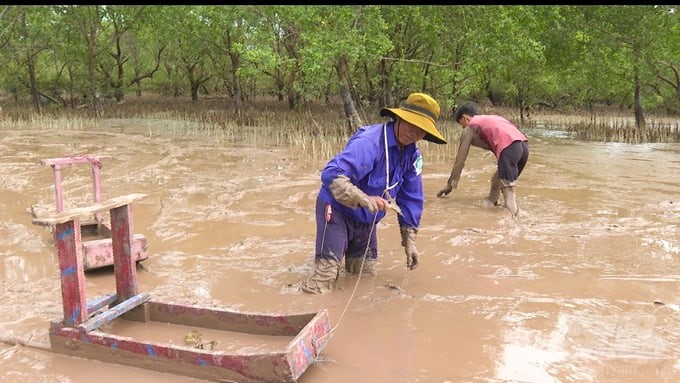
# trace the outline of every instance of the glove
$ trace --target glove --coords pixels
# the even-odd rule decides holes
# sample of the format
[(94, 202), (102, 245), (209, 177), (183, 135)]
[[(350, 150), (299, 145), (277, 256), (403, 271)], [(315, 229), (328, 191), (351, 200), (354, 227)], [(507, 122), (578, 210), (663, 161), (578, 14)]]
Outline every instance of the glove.
[(438, 192), (437, 197), (440, 197), (448, 195), (453, 189), (451, 185), (449, 184), (446, 185), (448, 186), (442, 189)]
[(376, 202), (355, 185), (351, 181), (346, 175), (340, 175), (331, 182), (329, 189), (334, 198), (340, 203), (350, 208), (355, 208), (359, 206), (367, 208), (370, 212), (374, 213), (379, 210)]
[(405, 252), (407, 259), (407, 268), (410, 270), (414, 270), (418, 265), (418, 261), (419, 255), (416, 246), (415, 241), (417, 232), (417, 228), (407, 227), (400, 227), (401, 237), (401, 245), (405, 248)]

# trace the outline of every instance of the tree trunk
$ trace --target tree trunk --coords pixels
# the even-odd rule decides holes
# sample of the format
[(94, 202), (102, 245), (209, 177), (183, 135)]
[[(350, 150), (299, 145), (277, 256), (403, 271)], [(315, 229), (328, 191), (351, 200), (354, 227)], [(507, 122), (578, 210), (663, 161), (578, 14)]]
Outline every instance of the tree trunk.
[(290, 88), (288, 92), (288, 103), (289, 109), (294, 111), (298, 111), (301, 109), (302, 103), (302, 97), (299, 91), (293, 90), (295, 89)]
[(348, 133), (352, 133), (364, 124), (363, 123), (356, 109), (353, 99), (352, 99), (350, 87), (347, 85), (348, 81), (348, 66), (346, 58), (341, 56), (335, 66), (339, 81), (339, 90), (348, 124)]
[(385, 59), (381, 59), (379, 67), (379, 94), (378, 98), (382, 106), (390, 107), (394, 105), (392, 97), (391, 85), (389, 77), (389, 65)]
[(635, 79), (634, 109), (635, 121), (636, 127), (638, 131), (642, 131), (646, 129), (646, 123), (643, 109), (641, 103), (641, 91), (640, 78), (638, 70), (636, 68)]
[(89, 92), (91, 100), (91, 105), (94, 117), (101, 117), (103, 114), (103, 112), (100, 100), (100, 96), (98, 91), (96, 75), (95, 67), (96, 63), (96, 57), (95, 52), (94, 43), (88, 48), (88, 70)]
[(235, 108), (239, 111), (242, 107), (243, 101), (243, 92), (241, 83), (240, 78), (238, 74), (238, 70), (240, 67), (240, 57), (238, 54), (230, 52), (229, 56), (231, 63), (231, 74), (233, 86), (233, 99)]
[(29, 79), (30, 85), (31, 97), (34, 108), (40, 115), (41, 111), (40, 92), (37, 83), (37, 79), (34, 61), (29, 57), (28, 62)]
[[(29, 86), (33, 107), (39, 115), (41, 112), (40, 92), (38, 88), (37, 81), (36, 68), (35, 61), (35, 56), (31, 53), (30, 49), (26, 49), (26, 62), (29, 78)], [(28, 35), (27, 29), (26, 14), (25, 10), (21, 10), (21, 15), (20, 13), (21, 21), (20, 27), (21, 29), (21, 35), (24, 36)]]
[(197, 102), (198, 100), (198, 94), (200, 83), (198, 82), (193, 82), (190, 84), (191, 94), (191, 98), (192, 102)]

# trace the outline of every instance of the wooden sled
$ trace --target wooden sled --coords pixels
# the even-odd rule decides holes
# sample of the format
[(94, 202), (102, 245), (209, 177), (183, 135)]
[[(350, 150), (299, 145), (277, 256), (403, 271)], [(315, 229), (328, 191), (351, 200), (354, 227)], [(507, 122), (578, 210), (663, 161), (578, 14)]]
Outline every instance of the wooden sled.
[[(82, 255), (83, 259), (83, 267), (85, 271), (113, 265), (113, 257), (111, 241), (111, 230), (108, 223), (104, 222), (102, 211), (86, 216), (80, 217), (79, 221), (81, 233), (87, 235), (88, 240), (83, 241)], [(64, 201), (61, 171), (63, 167), (82, 164), (91, 165), (93, 185), (94, 203), (100, 203), (102, 198), (101, 187), (101, 161), (98, 156), (90, 155), (80, 155), (49, 159), (41, 161), (43, 165), (49, 166), (53, 169), (55, 189), (56, 213), (64, 211)], [(134, 249), (133, 254), (135, 261), (139, 262), (148, 258), (146, 237), (137, 233), (134, 237)], [(38, 219), (33, 222), (39, 225), (52, 226), (45, 221)], [(39, 218), (35, 206), (31, 206), (33, 217)]]
[[(326, 346), (331, 330), (326, 309), (315, 313), (291, 314), (255, 314), (156, 301), (149, 293), (138, 293), (136, 267), (133, 252), (132, 202), (144, 198), (145, 194), (132, 194), (118, 197), (86, 207), (61, 212), (48, 217), (34, 219), (34, 223), (53, 225), (59, 264), (63, 305), (63, 318), (51, 321), (49, 338), (52, 351), (60, 353), (221, 382), (296, 382)], [(102, 329), (121, 321), (131, 321), (147, 325), (172, 324), (212, 331), (240, 333), (290, 339), (280, 350), (264, 352), (248, 351), (224, 352), (216, 348), (208, 349), (113, 334)], [(86, 301), (85, 282), (79, 217), (104, 211), (109, 211), (111, 219), (111, 235), (116, 292)]]

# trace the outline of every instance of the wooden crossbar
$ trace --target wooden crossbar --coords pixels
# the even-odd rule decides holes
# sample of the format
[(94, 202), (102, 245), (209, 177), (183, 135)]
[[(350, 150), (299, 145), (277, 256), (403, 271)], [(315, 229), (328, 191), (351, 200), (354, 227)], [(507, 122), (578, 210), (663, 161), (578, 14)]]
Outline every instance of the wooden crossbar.
[[(43, 164), (48, 165), (53, 169), (54, 175), (55, 188), (56, 208), (57, 212), (62, 212), (64, 209), (62, 182), (62, 176), (61, 171), (63, 166), (69, 166), (77, 164), (91, 164), (92, 170), (93, 184), (94, 202), (97, 203), (101, 202), (101, 185), (100, 174), (102, 165), (100, 161), (100, 157), (91, 155), (86, 155), (82, 156), (71, 156), (59, 158), (47, 159), (42, 161)], [(102, 220), (102, 213), (98, 213), (94, 215), (99, 227)]]
[(116, 197), (88, 206), (67, 210), (43, 217), (34, 218), (32, 222), (38, 225), (51, 225), (62, 224), (84, 216), (89, 216), (98, 213), (108, 211), (115, 208), (127, 205), (146, 197), (146, 194), (138, 193), (130, 194)]
[(87, 314), (89, 315), (100, 309), (113, 303), (118, 299), (117, 295), (114, 293), (104, 295), (87, 302)]
[(91, 318), (77, 326), (78, 329), (82, 331), (92, 331), (104, 325), (109, 323), (114, 319), (126, 313), (150, 299), (150, 293), (142, 293), (133, 296), (111, 308)]
[(53, 166), (57, 166), (78, 164), (82, 164), (89, 163), (101, 167), (100, 156), (86, 155), (81, 155), (77, 156), (74, 156), (59, 158), (46, 159), (41, 161), (43, 165)]

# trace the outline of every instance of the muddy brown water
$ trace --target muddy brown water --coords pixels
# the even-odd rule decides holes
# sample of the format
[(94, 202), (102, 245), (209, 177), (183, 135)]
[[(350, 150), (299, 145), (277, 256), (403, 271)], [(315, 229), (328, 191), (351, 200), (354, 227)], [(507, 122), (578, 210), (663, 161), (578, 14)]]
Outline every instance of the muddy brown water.
[[(504, 209), (482, 205), (495, 164), (490, 156), (473, 148), (458, 188), (446, 198), (435, 197), (447, 178), (451, 163), (424, 159), (426, 207), (418, 240), (422, 263), (417, 270), (407, 271), (395, 216), (389, 215), (379, 226), (379, 275), (371, 278), (341, 277), (338, 291), (314, 297), (298, 293), (294, 288), (310, 271), (314, 245), (314, 201), (319, 185), (319, 171), (328, 159), (303, 159), (294, 149), (222, 142), (206, 135), (154, 134), (148, 129), (103, 131), (1, 131), (0, 147), (0, 382), (200, 382), (198, 379), (62, 355), (49, 351), (48, 322), (62, 317), (57, 257), (50, 231), (32, 224), (31, 205), (38, 215), (55, 209), (53, 174), (40, 160), (78, 154), (95, 154), (102, 158), (102, 191), (105, 198), (131, 193), (145, 193), (149, 196), (133, 205), (134, 231), (147, 236), (150, 256), (138, 269), (139, 291), (152, 293), (155, 298), (254, 312), (308, 312), (327, 308), (334, 331), (322, 356), (299, 378), (301, 383), (320, 382), (680, 382), (680, 145), (593, 143), (531, 135), (531, 157), (517, 189), (521, 214), (513, 221)], [(75, 166), (63, 170), (66, 208), (89, 203), (93, 197), (89, 167)], [(88, 298), (116, 291), (111, 269), (87, 273)], [(179, 342), (182, 335), (162, 325), (134, 335)], [(239, 346), (235, 340), (225, 351)]]

